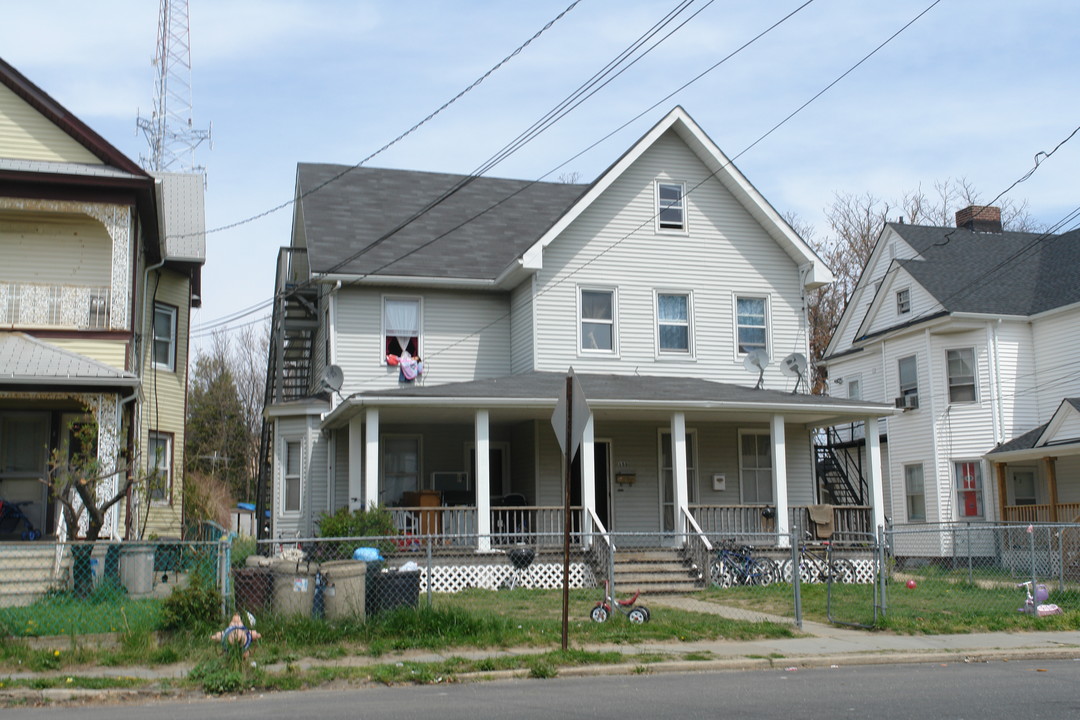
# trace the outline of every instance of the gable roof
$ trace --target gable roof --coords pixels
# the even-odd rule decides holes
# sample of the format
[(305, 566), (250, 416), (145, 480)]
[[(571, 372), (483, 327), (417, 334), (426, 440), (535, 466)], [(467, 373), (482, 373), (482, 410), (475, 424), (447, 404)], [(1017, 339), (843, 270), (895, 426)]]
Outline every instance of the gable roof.
[[(832, 272), (682, 109), (677, 106), (590, 185), (570, 184), (322, 164), (298, 163), (296, 189), (298, 198), (294, 220), (303, 233), (312, 272), (338, 279), (373, 274), (380, 278), (461, 280), (492, 284), (512, 275), (519, 266), (533, 269), (541, 267), (543, 248), (551, 242), (667, 131), (675, 131), (715, 177), (800, 267), (807, 266), (806, 285), (812, 288), (833, 280)], [(433, 206), (448, 191), (454, 194)], [(400, 225), (411, 220), (407, 226), (394, 232)]]
[[(585, 185), (516, 180), (402, 170), (301, 163), (297, 167), (298, 218), (303, 230), (312, 272), (339, 275), (365, 275), (468, 279), (491, 282), (520, 255), (583, 193)], [(415, 220), (383, 241), (382, 237), (423, 211)], [(432, 208), (430, 204), (461, 185), (450, 197)]]
[(104, 163), (126, 172), (146, 178), (147, 174), (137, 165), (92, 129), (0, 57), (0, 83), (7, 87), (19, 97), (78, 142)]
[(1029, 316), (1080, 301), (1080, 285), (1074, 281), (1080, 266), (1080, 229), (1058, 235), (1021, 232), (976, 232), (955, 228), (889, 224), (892, 229), (919, 252), (921, 258), (896, 261), (949, 311)]
[(57, 347), (26, 334), (18, 332), (0, 332), (0, 385), (47, 386), (93, 386), (135, 387), (140, 384), (139, 378), (132, 373), (121, 371), (81, 355)]
[[(714, 177), (766, 231), (800, 268), (808, 267), (804, 283), (807, 288), (815, 288), (833, 281), (834, 277), (830, 269), (746, 178), (681, 106), (677, 106), (628, 150), (593, 183), (579, 201), (533, 245), (525, 255), (525, 266), (538, 268), (544, 248), (625, 172), (655, 143), (667, 132), (674, 131)], [(687, 188), (688, 195), (695, 188)]]
[(996, 462), (1039, 458), (1047, 456), (1080, 454), (1080, 435), (1073, 435), (1080, 427), (1080, 398), (1064, 398), (1052, 417), (1049, 421), (1015, 438), (1000, 444), (985, 455)]

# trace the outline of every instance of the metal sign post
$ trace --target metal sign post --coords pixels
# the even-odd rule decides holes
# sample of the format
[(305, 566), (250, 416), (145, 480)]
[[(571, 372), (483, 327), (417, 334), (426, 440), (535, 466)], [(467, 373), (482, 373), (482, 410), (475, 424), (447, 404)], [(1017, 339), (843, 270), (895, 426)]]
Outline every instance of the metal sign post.
[(563, 553), (561, 649), (568, 650), (569, 580), (569, 566), (571, 523), (571, 499), (572, 461), (574, 453), (578, 450), (590, 413), (586, 399), (571, 367), (568, 371), (564, 386), (560, 392), (551, 420), (561, 449), (565, 455)]

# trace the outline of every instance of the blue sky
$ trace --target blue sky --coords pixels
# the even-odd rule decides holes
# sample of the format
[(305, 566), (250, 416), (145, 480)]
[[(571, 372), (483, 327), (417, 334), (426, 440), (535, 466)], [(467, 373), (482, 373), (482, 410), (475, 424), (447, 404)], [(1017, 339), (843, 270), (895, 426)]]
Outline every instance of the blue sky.
[[(213, 127), (213, 148), (201, 147), (196, 157), (208, 170), (207, 225), (214, 229), (258, 214), (291, 198), (297, 161), (355, 164), (453, 97), (562, 11), (572, 0), (370, 2), (335, 0), (190, 0), (194, 127)], [(1080, 124), (1080, 56), (1076, 42), (1080, 4), (1049, 0), (943, 0), (872, 58), (735, 163), (777, 209), (819, 226), (834, 193), (866, 192), (887, 198), (940, 179), (966, 177), (988, 201), (1032, 168), (1035, 152), (1049, 151)], [(931, 4), (932, 0), (815, 0), (757, 43), (555, 173), (575, 172), (589, 182), (675, 104), (681, 104), (730, 157), (738, 154)], [(513, 139), (677, 5), (674, 0), (585, 0), (510, 62), (428, 124), (369, 163), (373, 166), (469, 173)], [(0, 33), (0, 55), (133, 159), (147, 151), (134, 119), (152, 105), (158, 3), (153, 0), (39, 0), (5, 7)], [(627, 122), (803, 3), (792, 0), (758, 2), (698, 0), (699, 16), (549, 130), (488, 174), (537, 179)], [(195, 318), (196, 328), (272, 296), (276, 248), (289, 242), (291, 207), (208, 237), (202, 309)], [(1045, 225), (1059, 220), (1079, 204), (1075, 178), (1080, 156), (1078, 135), (1008, 195)]]

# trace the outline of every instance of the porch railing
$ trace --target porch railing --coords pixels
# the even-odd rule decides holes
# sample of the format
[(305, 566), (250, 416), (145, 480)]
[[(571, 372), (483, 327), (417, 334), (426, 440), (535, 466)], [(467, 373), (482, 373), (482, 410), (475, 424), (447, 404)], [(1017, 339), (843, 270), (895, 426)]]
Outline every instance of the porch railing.
[[(402, 535), (439, 536), (443, 545), (464, 546), (474, 544), (477, 531), (477, 508), (470, 506), (447, 507), (390, 507), (395, 527)], [(539, 506), (518, 506), (514, 507), (496, 507), (491, 509), (491, 538), (494, 545), (511, 545), (527, 541), (544, 545), (559, 544), (564, 527), (563, 507)], [(571, 507), (571, 532), (576, 538), (582, 531), (581, 506)]]
[[(690, 510), (691, 516), (698, 524), (705, 536), (712, 537), (761, 540), (761, 535), (776, 532), (775, 520), (761, 516), (764, 506), (726, 505), (691, 505)], [(872, 509), (868, 506), (846, 506), (834, 506), (834, 537), (839, 540), (861, 539), (874, 531), (872, 527)], [(801, 527), (810, 528), (808, 506), (790, 506), (789, 511), (789, 528), (794, 527), (797, 518)]]
[(1006, 522), (1023, 522), (1027, 523), (1042, 522), (1074, 522), (1080, 514), (1080, 503), (1059, 503), (1055, 506), (1045, 504), (1010, 506), (1003, 507), (1002, 520)]
[(0, 326), (31, 326), (73, 328), (83, 330), (107, 329), (110, 325), (110, 288), (106, 286), (84, 286), (19, 282), (1, 282), (0, 287)]

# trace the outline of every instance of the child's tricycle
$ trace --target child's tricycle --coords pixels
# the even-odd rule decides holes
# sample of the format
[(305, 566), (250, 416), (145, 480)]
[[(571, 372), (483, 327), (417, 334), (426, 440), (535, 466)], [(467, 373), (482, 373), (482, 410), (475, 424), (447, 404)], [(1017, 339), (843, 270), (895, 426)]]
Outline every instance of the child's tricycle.
[(640, 590), (630, 598), (625, 600), (614, 599), (609, 581), (604, 580), (604, 598), (596, 603), (590, 613), (590, 617), (594, 622), (603, 623), (612, 615), (614, 609), (624, 614), (631, 623), (640, 624), (650, 621), (650, 611), (644, 606), (634, 606), (640, 595)]

